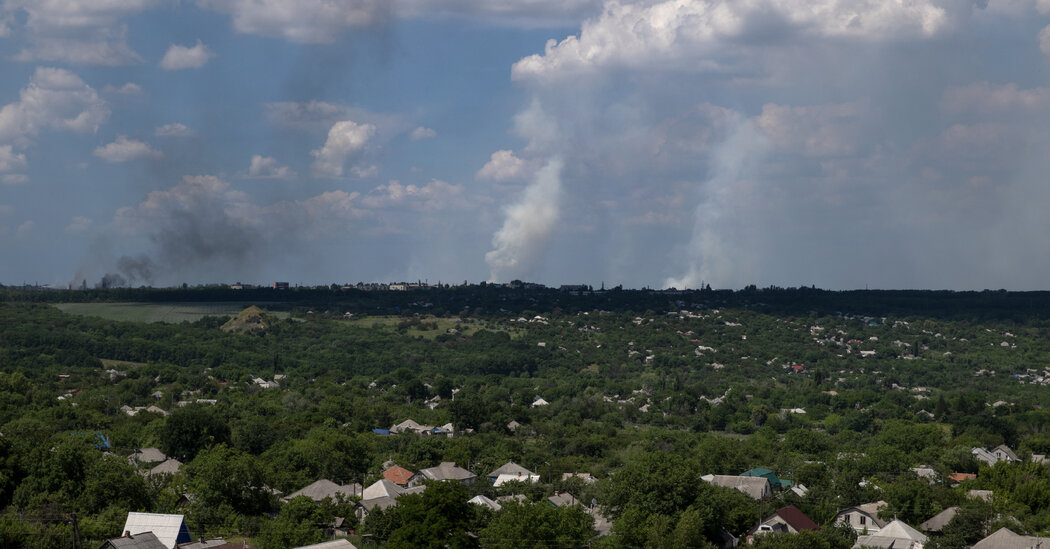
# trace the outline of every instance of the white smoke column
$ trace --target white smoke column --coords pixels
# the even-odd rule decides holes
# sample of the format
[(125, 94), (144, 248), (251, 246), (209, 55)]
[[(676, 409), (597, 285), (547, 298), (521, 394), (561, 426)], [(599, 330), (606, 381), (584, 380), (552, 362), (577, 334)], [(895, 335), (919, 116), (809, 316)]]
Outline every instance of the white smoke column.
[(738, 262), (734, 262), (734, 257), (741, 257), (754, 251), (744, 249), (740, 242), (728, 242), (733, 223), (747, 222), (733, 214), (737, 211), (738, 192), (741, 181), (749, 177), (762, 160), (767, 144), (766, 138), (750, 121), (739, 124), (728, 139), (714, 150), (710, 161), (709, 176), (699, 190), (700, 198), (695, 213), (694, 227), (691, 239), (683, 253), (688, 263), (686, 271), (682, 276), (666, 278), (664, 288), (674, 287), (679, 289), (698, 288), (704, 283), (720, 285), (731, 283), (734, 275), (739, 276)]
[(554, 226), (560, 216), (561, 174), (563, 163), (560, 158), (554, 158), (537, 172), (532, 183), (526, 188), (520, 201), (506, 209), (506, 219), (500, 230), (495, 233), (493, 240), (494, 249), (486, 253), (485, 259), (490, 268), (490, 281), (497, 282), (501, 275), (509, 272), (518, 275), (532, 268), (537, 258), (547, 246)]

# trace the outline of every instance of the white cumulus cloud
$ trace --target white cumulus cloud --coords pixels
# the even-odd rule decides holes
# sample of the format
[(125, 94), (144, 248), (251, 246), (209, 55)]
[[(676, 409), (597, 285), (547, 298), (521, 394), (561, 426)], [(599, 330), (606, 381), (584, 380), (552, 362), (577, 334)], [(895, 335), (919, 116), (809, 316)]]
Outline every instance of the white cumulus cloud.
[[(127, 44), (127, 26), (122, 22), (122, 18), (137, 14), (160, 3), (155, 0), (9, 0), (0, 5), (0, 20), (6, 21), (8, 27), (23, 30), (27, 38), (27, 45), (12, 57), (16, 60), (27, 62), (54, 61), (78, 64), (113, 66), (132, 64), (141, 61), (141, 57)], [(24, 14), (24, 29), (14, 23), (23, 19), (12, 15)]]
[(183, 46), (172, 44), (166, 52), (159, 64), (161, 68), (168, 71), (198, 68), (203, 67), (215, 54), (211, 50), (198, 39), (195, 45), (191, 46)]
[(497, 181), (503, 181), (517, 179), (527, 176), (527, 164), (523, 159), (516, 157), (512, 150), (500, 150), (492, 153), (489, 160), (476, 174), (476, 178)]
[(248, 171), (248, 177), (253, 178), (287, 179), (295, 177), (296, 173), (287, 166), (281, 165), (274, 157), (266, 157), (259, 155), (253, 155), (251, 159)]
[(574, 77), (578, 72), (609, 68), (632, 68), (687, 67), (691, 69), (721, 70), (723, 65), (713, 59), (715, 53), (727, 47), (738, 49), (753, 41), (764, 42), (769, 40), (770, 29), (790, 29), (790, 34), (799, 33), (829, 38), (846, 38), (875, 41), (898, 36), (925, 37), (944, 31), (972, 9), (973, 3), (959, 0), (870, 1), (836, 0), (761, 0), (747, 1), (709, 0), (665, 0), (656, 2), (606, 2), (601, 16), (585, 20), (579, 34), (547, 42), (544, 53), (531, 55), (514, 64), (511, 75), (516, 79), (562, 77)]
[(163, 153), (150, 148), (148, 144), (140, 141), (129, 139), (125, 136), (119, 135), (114, 142), (98, 147), (93, 151), (93, 155), (111, 163), (121, 163), (139, 159), (158, 159), (163, 158)]
[(344, 120), (336, 123), (329, 130), (327, 140), (322, 148), (311, 152), (315, 160), (312, 167), (313, 173), (319, 177), (342, 177), (344, 173), (344, 165), (351, 156), (363, 149), (375, 133), (376, 127), (370, 124), (359, 124), (349, 120)]
[(0, 142), (13, 142), (25, 145), (28, 139), (37, 135), (44, 129), (64, 130), (78, 132), (95, 132), (111, 113), (107, 103), (98, 96), (97, 92), (72, 72), (60, 68), (38, 67), (34, 73), (28, 85), (20, 91), (19, 100), (0, 107)]
[(396, 180), (391, 180), (386, 184), (376, 187), (373, 192), (365, 196), (361, 201), (364, 206), (378, 209), (405, 206), (418, 210), (432, 211), (444, 209), (453, 205), (462, 204), (461, 198), (464, 188), (460, 185), (455, 185), (441, 180), (433, 179), (423, 186), (405, 185)]

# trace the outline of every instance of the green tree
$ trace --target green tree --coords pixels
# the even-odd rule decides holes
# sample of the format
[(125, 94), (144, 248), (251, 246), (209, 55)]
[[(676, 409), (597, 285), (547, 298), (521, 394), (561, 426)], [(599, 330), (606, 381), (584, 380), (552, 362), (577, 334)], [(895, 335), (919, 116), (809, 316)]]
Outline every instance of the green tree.
[(176, 409), (166, 420), (162, 431), (161, 449), (164, 453), (181, 461), (187, 462), (193, 459), (199, 451), (211, 445), (229, 443), (230, 439), (230, 430), (226, 423), (213, 408), (199, 405), (193, 405)]
[(274, 496), (266, 483), (262, 468), (253, 456), (224, 445), (216, 445), (201, 451), (194, 460), (185, 466), (188, 488), (193, 495), (191, 510), (197, 520), (206, 524), (222, 524), (234, 514), (249, 515), (259, 515), (268, 511), (273, 507)]
[(260, 549), (285, 549), (318, 543), (324, 540), (324, 530), (325, 522), (321, 508), (317, 503), (305, 496), (301, 496), (293, 499), (282, 506), (277, 516), (269, 522), (263, 534), (259, 536), (258, 541)]
[(476, 547), (476, 540), (467, 534), (476, 510), (468, 501), (470, 494), (464, 486), (455, 482), (435, 482), (429, 484), (423, 493), (400, 496), (397, 505), (387, 511), (392, 524), (391, 532), (386, 547), (393, 549), (409, 548), (456, 549)]
[(487, 549), (545, 548), (553, 546), (582, 545), (594, 535), (593, 520), (580, 506), (554, 507), (545, 502), (524, 504), (510, 502), (502, 508), (479, 534), (481, 547)]

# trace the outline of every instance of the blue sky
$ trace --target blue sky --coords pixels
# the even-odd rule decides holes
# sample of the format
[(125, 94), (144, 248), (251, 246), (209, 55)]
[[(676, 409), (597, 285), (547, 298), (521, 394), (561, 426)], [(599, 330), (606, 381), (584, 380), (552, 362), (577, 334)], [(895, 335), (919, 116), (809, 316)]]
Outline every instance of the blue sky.
[(575, 283), (660, 287), (809, 285), (832, 288), (1044, 289), (1050, 276), (1050, 180), (1046, 178), (1050, 144), (1050, 3), (1045, 0), (748, 0), (341, 0), (45, 0), (0, 2), (0, 284), (95, 282), (111, 272), (135, 285), (287, 280), (307, 284), (426, 279), (447, 282), (524, 279), (552, 284)]

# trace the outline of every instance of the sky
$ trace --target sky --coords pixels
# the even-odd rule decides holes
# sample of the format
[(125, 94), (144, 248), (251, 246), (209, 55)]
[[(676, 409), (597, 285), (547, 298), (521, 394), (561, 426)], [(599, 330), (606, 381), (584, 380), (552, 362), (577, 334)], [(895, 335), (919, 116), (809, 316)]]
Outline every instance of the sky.
[(103, 277), (132, 286), (285, 281), (303, 285), (381, 281), (467, 282), (524, 280), (543, 283), (663, 288), (805, 286), (833, 289), (1048, 289), (1050, 262), (1050, 0), (296, 0), (0, 0), (0, 284), (97, 285)]

